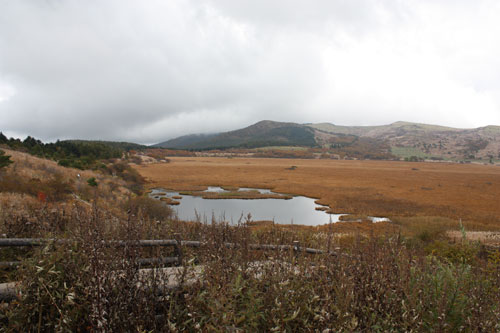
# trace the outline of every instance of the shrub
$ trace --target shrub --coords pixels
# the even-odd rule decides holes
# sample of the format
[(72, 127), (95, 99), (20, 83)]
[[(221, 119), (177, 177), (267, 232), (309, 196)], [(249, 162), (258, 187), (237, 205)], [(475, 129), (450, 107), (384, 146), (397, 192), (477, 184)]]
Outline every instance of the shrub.
[(20, 273), (23, 277), (22, 284), (23, 293), (18, 302), (14, 304), (7, 315), (8, 319), (9, 331), (42, 331), (46, 332), (65, 331), (69, 332), (86, 331), (85, 327), (89, 327), (88, 319), (90, 308), (86, 291), (86, 285), (89, 280), (89, 263), (75, 245), (55, 247), (52, 243), (36, 252), (34, 257), (26, 260), (20, 269)]
[(92, 187), (97, 187), (98, 185), (97, 181), (96, 181), (95, 177), (90, 177), (92, 178), (88, 178), (87, 181), (88, 185)]
[(39, 193), (43, 193), (48, 202), (56, 202), (65, 200), (73, 191), (73, 180), (65, 180), (64, 176), (60, 173), (56, 172), (53, 176), (43, 181), (37, 178), (26, 179), (25, 177), (13, 173), (9, 173), (8, 177), (3, 177), (0, 181), (0, 191), (28, 194), (35, 197), (39, 197)]
[(14, 163), (10, 160), (10, 156), (4, 154), (6, 153), (2, 150), (0, 150), (0, 170), (6, 167), (12, 163)]
[(478, 244), (474, 243), (465, 242), (459, 243), (450, 243), (446, 241), (434, 241), (425, 248), (425, 252), (436, 257), (444, 259), (451, 263), (458, 264), (472, 264), (476, 259), (480, 249)]
[(105, 173), (114, 176), (122, 178), (127, 184), (126, 186), (129, 190), (138, 195), (141, 195), (144, 189), (143, 185), (145, 182), (144, 178), (133, 168), (128, 165), (125, 161), (116, 160), (112, 160), (107, 165), (102, 166), (101, 170)]
[(54, 201), (62, 201), (66, 199), (73, 191), (73, 181), (71, 180), (66, 181), (63, 176), (63, 175), (59, 173), (55, 173), (53, 177), (47, 181), (43, 183), (42, 192), (46, 193), (49, 200)]
[(169, 206), (165, 204), (160, 201), (147, 197), (135, 197), (130, 199), (124, 204), (124, 209), (128, 211), (132, 214), (136, 216), (142, 216), (149, 219), (156, 221), (165, 221), (172, 218), (173, 214), (172, 210)]

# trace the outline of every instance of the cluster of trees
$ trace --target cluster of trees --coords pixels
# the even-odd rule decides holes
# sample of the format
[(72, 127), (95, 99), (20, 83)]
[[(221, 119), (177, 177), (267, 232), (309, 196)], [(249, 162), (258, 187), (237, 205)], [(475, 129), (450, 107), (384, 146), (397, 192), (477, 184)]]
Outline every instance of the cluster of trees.
[(409, 157), (405, 157), (404, 160), (408, 162), (417, 162), (424, 161), (424, 158), (413, 155)]
[(273, 128), (261, 128), (252, 126), (246, 129), (223, 133), (209, 137), (203, 136), (189, 137), (193, 139), (174, 147), (167, 142), (165, 147), (195, 151), (222, 150), (234, 148), (239, 149), (248, 149), (272, 146), (296, 146), (313, 147), (317, 145), (314, 137), (314, 133), (312, 129), (298, 126), (285, 126)]
[(143, 146), (127, 143), (99, 141), (88, 141), (76, 140), (58, 141), (54, 143), (45, 143), (30, 136), (23, 140), (11, 138), (9, 140), (4, 134), (0, 132), (0, 144), (5, 145), (13, 149), (23, 151), (41, 157), (56, 160), (62, 166), (83, 169), (93, 168), (98, 160), (104, 159), (119, 158), (130, 149), (135, 149), (140, 148)]
[(274, 149), (268, 149), (270, 150), (260, 151), (256, 152), (254, 156), (256, 157), (277, 158), (295, 158), (308, 159), (312, 159), (315, 157), (313, 153), (308, 149), (309, 150), (296, 150)]

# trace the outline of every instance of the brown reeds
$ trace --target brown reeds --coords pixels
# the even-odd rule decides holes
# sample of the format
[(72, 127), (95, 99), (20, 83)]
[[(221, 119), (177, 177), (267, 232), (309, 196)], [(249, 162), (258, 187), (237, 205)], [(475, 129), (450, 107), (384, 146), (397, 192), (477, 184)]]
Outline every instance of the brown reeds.
[[(457, 221), (461, 218), (468, 229), (483, 230), (500, 230), (500, 206), (497, 199), (500, 195), (500, 168), (493, 166), (444, 163), (417, 163), (386, 161), (360, 161), (304, 160), (235, 158), (231, 159), (215, 158), (172, 157), (170, 164), (157, 164), (137, 166), (137, 170), (155, 186), (169, 188), (173, 190), (186, 190), (198, 186), (207, 186), (269, 188), (276, 192), (318, 198), (318, 203), (332, 208), (335, 213), (347, 213), (360, 215), (394, 217), (404, 219), (415, 216), (422, 217), (444, 217)], [(298, 166), (293, 172), (282, 171), (291, 164)]]

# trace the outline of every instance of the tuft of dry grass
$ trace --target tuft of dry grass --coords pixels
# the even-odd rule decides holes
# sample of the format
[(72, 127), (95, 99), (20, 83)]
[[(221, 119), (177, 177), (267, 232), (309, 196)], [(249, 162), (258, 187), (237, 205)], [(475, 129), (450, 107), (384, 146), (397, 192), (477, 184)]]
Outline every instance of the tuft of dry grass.
[(162, 197), (161, 196), (160, 201), (164, 202), (168, 205), (180, 205), (180, 202), (172, 199), (173, 198), (167, 197)]
[(348, 215), (343, 215), (338, 218), (340, 219), (338, 220), (347, 222), (352, 221), (350, 222), (357, 221), (369, 221), (368, 216), (364, 215), (346, 214)]

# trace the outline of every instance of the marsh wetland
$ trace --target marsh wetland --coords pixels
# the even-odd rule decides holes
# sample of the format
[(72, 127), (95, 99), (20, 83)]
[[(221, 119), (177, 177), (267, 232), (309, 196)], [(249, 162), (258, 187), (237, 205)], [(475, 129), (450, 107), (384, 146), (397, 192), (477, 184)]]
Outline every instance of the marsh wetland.
[[(213, 219), (217, 221), (226, 221), (234, 225), (248, 220), (255, 221), (272, 221), (279, 224), (296, 224), (313, 226), (326, 224), (330, 222), (338, 222), (341, 216), (347, 214), (328, 214), (324, 211), (327, 207), (317, 204), (314, 199), (301, 196), (292, 197), (276, 193), (266, 189), (240, 188), (236, 192), (243, 194), (250, 193), (250, 199), (234, 198), (223, 194), (235, 193), (219, 187), (209, 187), (204, 193), (216, 193), (220, 195), (218, 198), (204, 197), (200, 195), (182, 195), (183, 191), (178, 192), (157, 188), (151, 190), (150, 196), (156, 199), (173, 198), (179, 205), (171, 205), (180, 220), (209, 222)], [(277, 196), (273, 198), (251, 198), (254, 192)]]

